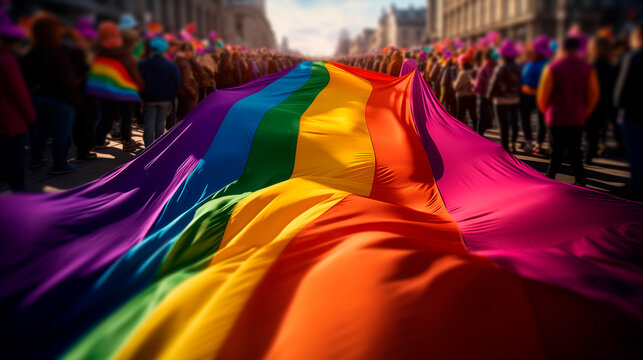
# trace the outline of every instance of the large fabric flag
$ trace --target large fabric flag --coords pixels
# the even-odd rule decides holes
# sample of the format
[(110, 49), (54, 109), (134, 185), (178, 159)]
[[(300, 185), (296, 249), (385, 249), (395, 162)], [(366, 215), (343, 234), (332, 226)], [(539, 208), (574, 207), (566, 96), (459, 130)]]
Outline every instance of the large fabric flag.
[(238, 359), (547, 358), (618, 358), (641, 355), (643, 334), (643, 205), (548, 179), (448, 115), (416, 72), (398, 78), (330, 63), (306, 63), (233, 89), (214, 92), (185, 119), (135, 159), (91, 183), (56, 194), (0, 196), (0, 289), (3, 353), (23, 358), (210, 359)]

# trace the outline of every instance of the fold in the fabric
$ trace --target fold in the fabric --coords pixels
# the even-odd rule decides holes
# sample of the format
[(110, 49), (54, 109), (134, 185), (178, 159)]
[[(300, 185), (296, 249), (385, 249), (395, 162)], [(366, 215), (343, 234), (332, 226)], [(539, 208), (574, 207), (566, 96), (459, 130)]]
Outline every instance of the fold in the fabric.
[(612, 303), (643, 320), (643, 245), (643, 207), (640, 203), (624, 200), (602, 193), (549, 179), (506, 152), (497, 144), (476, 134), (465, 125), (449, 115), (419, 75), (415, 74), (411, 97), (416, 126), (435, 171), (436, 181), (449, 212), (461, 229), (464, 241), (471, 252), (492, 259), (499, 267), (532, 279), (563, 287), (594, 298)]

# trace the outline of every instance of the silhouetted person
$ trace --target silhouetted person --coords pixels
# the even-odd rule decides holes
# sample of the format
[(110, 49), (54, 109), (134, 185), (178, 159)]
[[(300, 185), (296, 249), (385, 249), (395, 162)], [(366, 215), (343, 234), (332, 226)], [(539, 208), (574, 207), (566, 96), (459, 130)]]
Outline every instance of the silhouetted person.
[(580, 41), (574, 37), (569, 37), (564, 40), (562, 48), (562, 56), (553, 62), (545, 68), (539, 87), (538, 98), (538, 104), (541, 110), (545, 115), (545, 122), (549, 126), (552, 150), (551, 159), (547, 172), (547, 176), (554, 179), (562, 163), (566, 152), (576, 178), (576, 185), (585, 186), (586, 182), (582, 159), (581, 144), (582, 134), (587, 118), (595, 107), (599, 98), (599, 86), (596, 71), (586, 62), (578, 56)]
[(621, 128), (631, 170), (631, 188), (632, 194), (635, 199), (641, 199), (643, 196), (643, 106), (641, 103), (641, 87), (643, 83), (643, 25), (639, 24), (632, 31), (630, 38), (630, 46), (632, 50), (623, 60), (614, 95), (616, 105), (624, 112), (623, 122)]

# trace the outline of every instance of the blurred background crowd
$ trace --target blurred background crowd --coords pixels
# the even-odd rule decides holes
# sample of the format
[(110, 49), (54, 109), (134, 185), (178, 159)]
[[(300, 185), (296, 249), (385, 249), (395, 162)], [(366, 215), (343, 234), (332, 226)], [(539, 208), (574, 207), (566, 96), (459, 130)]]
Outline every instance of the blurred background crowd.
[[(132, 12), (114, 13), (94, 0), (82, 4), (106, 12), (87, 16), (86, 7), (59, 10), (60, 1), (37, 1), (13, 2), (0, 0), (0, 177), (15, 191), (25, 190), (25, 167), (38, 168), (52, 162), (51, 175), (76, 171), (76, 165), (96, 158), (96, 152), (116, 143), (128, 154), (147, 146), (182, 119), (211, 92), (240, 85), (296, 65), (305, 60), (330, 60), (399, 77), (416, 69), (448, 111), (483, 137), (492, 129), (499, 129), (501, 146), (508, 152), (530, 154), (550, 160), (546, 175), (555, 178), (564, 160), (572, 166), (577, 185), (586, 186), (585, 166), (602, 156), (627, 156), (632, 181), (616, 193), (634, 199), (641, 199), (643, 159), (643, 113), (637, 101), (641, 96), (641, 56), (642, 33), (638, 13), (610, 4), (602, 14), (596, 5), (591, 12), (573, 1), (484, 0), (427, 1), (427, 7), (402, 9), (393, 5), (383, 10), (376, 29), (365, 29), (352, 40), (346, 32), (341, 32), (335, 57), (305, 57), (288, 48), (286, 39), (277, 51), (273, 33), (263, 11), (264, 1), (195, 2), (165, 1), (131, 1)], [(132, 127), (143, 130), (143, 143), (132, 140)], [(226, 45), (219, 33), (211, 29), (215, 23), (231, 41)], [(56, 5), (44, 9), (31, 6), (37, 3)], [(118, 11), (126, 5), (108, 0)], [(616, 147), (608, 148), (608, 139), (615, 139)], [(582, 10), (572, 17), (575, 7)]]
[[(52, 175), (76, 171), (76, 167), (68, 162), (68, 150), (73, 142), (76, 150), (75, 162), (80, 163), (96, 158), (95, 150), (105, 149), (113, 140), (122, 143), (122, 151), (131, 152), (142, 146), (146, 147), (188, 114), (194, 106), (213, 91), (241, 85), (265, 75), (281, 71), (298, 64), (303, 59), (264, 48), (251, 50), (241, 46), (225, 45), (215, 32), (211, 31), (209, 41), (195, 38), (196, 26), (190, 23), (178, 33), (171, 33), (148, 27), (145, 32), (134, 16), (128, 13), (122, 14), (118, 22), (105, 20), (97, 24), (89, 17), (81, 17), (72, 25), (63, 23), (55, 14), (43, 11), (32, 15), (23, 27), (16, 25), (4, 9), (0, 9), (0, 107), (0, 135), (4, 173), (13, 191), (25, 189), (24, 166), (38, 167), (46, 165), (45, 147), (51, 138)], [(132, 140), (132, 125), (143, 128), (144, 145)], [(30, 150), (26, 160), (26, 147)]]
[[(375, 50), (368, 54), (338, 58), (338, 62), (399, 77), (415, 69), (419, 72), (448, 112), (483, 136), (489, 128), (499, 128), (502, 147), (513, 154), (519, 151), (550, 158), (547, 176), (555, 178), (565, 158), (572, 165), (577, 185), (586, 186), (586, 178), (583, 164), (592, 165), (595, 158), (607, 155), (626, 155), (631, 168), (631, 183), (619, 191), (620, 195), (641, 199), (643, 159), (643, 109), (640, 103), (643, 93), (639, 85), (643, 83), (643, 27), (639, 24), (620, 34), (614, 34), (610, 27), (602, 28), (591, 36), (582, 32), (578, 26), (572, 26), (560, 43), (543, 34), (523, 44), (502, 36), (497, 30), (490, 32), (473, 44), (450, 38), (412, 49), (389, 47)], [(605, 153), (608, 133), (614, 136), (617, 146), (612, 154)]]

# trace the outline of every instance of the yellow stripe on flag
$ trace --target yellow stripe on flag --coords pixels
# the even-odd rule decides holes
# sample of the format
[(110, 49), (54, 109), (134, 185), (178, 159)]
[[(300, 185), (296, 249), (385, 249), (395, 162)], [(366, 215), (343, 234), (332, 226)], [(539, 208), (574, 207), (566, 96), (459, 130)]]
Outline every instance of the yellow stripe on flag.
[(210, 358), (215, 357), (253, 290), (270, 266), (299, 231), (349, 194), (369, 195), (374, 177), (375, 161), (372, 145), (365, 120), (365, 107), (372, 89), (370, 83), (347, 72), (327, 64), (330, 76), (330, 82), (301, 117), (293, 177), (286, 181), (255, 192), (239, 202), (228, 223), (219, 251), (215, 254), (209, 267), (181, 284), (167, 296), (120, 350), (115, 358), (163, 358), (167, 359), (188, 358)]

